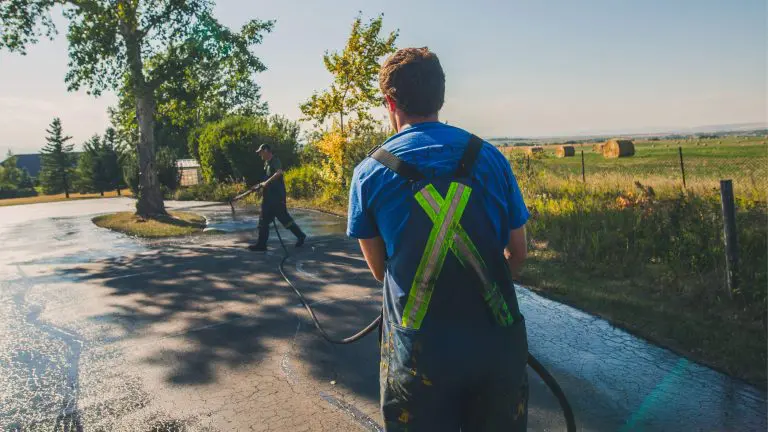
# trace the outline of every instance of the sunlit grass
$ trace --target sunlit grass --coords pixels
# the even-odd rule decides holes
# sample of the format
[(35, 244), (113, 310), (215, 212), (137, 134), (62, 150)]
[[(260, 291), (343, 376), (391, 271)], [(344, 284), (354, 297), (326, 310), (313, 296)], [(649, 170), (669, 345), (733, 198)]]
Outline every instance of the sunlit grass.
[[(118, 196), (116, 191), (104, 192), (104, 197), (97, 193), (84, 194), (74, 193), (70, 193), (69, 198), (66, 198), (65, 194), (47, 195), (41, 195), (30, 197), (3, 199), (0, 199), (0, 206), (5, 206), (31, 204), (64, 201), (88, 199), (107, 198), (113, 198)], [(131, 197), (132, 195), (129, 189), (121, 190), (121, 196), (126, 197)]]
[(170, 237), (188, 235), (202, 232), (205, 227), (205, 218), (197, 214), (184, 212), (170, 212), (168, 216), (146, 219), (140, 217), (131, 212), (120, 212), (118, 213), (104, 215), (93, 218), (93, 222), (98, 226), (137, 237), (152, 238)]

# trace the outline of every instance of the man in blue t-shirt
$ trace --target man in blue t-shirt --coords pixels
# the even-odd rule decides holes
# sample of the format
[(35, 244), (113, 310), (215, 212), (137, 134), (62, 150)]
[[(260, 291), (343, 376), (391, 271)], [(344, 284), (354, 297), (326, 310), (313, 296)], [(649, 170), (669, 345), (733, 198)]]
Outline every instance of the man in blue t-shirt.
[(380, 384), (382, 409), (386, 431), (524, 431), (527, 423), (527, 344), (524, 321), (519, 311), (512, 281), (526, 257), (525, 224), (529, 215), (511, 168), (504, 156), (495, 148), (464, 130), (438, 122), (438, 112), (444, 103), (445, 77), (437, 56), (424, 47), (397, 50), (383, 65), (378, 77), (395, 134), (356, 167), (350, 189), (348, 235), (358, 239), (365, 258), (375, 278), (384, 283)]

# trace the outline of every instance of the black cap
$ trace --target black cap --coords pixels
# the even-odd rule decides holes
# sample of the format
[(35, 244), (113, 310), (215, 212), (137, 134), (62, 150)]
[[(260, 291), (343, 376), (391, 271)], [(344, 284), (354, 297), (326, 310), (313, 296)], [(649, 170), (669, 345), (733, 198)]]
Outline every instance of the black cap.
[(257, 150), (255, 151), (258, 153), (259, 153), (264, 150), (270, 151), (271, 153), (271, 147), (267, 144), (261, 144)]

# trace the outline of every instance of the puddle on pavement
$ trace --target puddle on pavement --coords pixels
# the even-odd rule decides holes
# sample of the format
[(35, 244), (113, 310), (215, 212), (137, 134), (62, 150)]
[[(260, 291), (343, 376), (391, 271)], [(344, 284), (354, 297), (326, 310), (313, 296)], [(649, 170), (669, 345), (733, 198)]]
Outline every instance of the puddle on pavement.
[[(193, 210), (207, 218), (207, 228), (228, 233), (251, 231), (256, 231), (259, 219), (259, 214), (257, 210), (249, 208), (236, 208), (234, 215), (228, 205), (208, 207)], [(305, 210), (288, 210), (299, 227), (307, 234), (314, 237), (330, 235), (345, 234), (346, 223), (343, 218), (319, 212)], [(277, 224), (281, 234), (285, 238), (292, 240), (293, 236), (278, 222)], [(274, 237), (274, 228), (270, 226), (270, 234)]]

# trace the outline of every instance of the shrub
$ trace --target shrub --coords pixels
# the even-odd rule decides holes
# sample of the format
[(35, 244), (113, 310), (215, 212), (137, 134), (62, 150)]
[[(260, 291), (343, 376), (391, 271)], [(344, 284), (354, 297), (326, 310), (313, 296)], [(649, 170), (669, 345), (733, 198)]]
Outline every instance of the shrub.
[(190, 200), (203, 201), (212, 201), (225, 202), (240, 193), (246, 190), (247, 186), (243, 183), (218, 183), (206, 184), (205, 183), (182, 188), (176, 191), (173, 199), (184, 201)]
[(285, 180), (287, 195), (292, 198), (301, 199), (309, 199), (318, 197), (323, 188), (324, 183), (320, 168), (314, 165), (305, 165), (291, 169), (285, 173)]
[(17, 198), (36, 196), (38, 195), (37, 191), (33, 188), (18, 188), (12, 185), (4, 184), (0, 184), (0, 199)]
[(238, 181), (254, 184), (264, 177), (263, 164), (255, 150), (262, 144), (269, 144), (286, 169), (297, 162), (297, 141), (299, 130), (298, 124), (277, 116), (269, 118), (260, 117), (230, 116), (218, 122), (211, 123), (205, 126), (197, 139), (199, 155), (203, 176), (207, 182), (229, 182)]
[[(181, 174), (176, 165), (176, 158), (171, 149), (163, 147), (156, 152), (156, 167), (158, 174), (158, 179), (164, 194), (169, 195), (179, 187)], [(125, 182), (134, 195), (138, 195), (139, 177), (139, 167), (136, 153), (130, 153), (123, 156), (123, 176)]]

